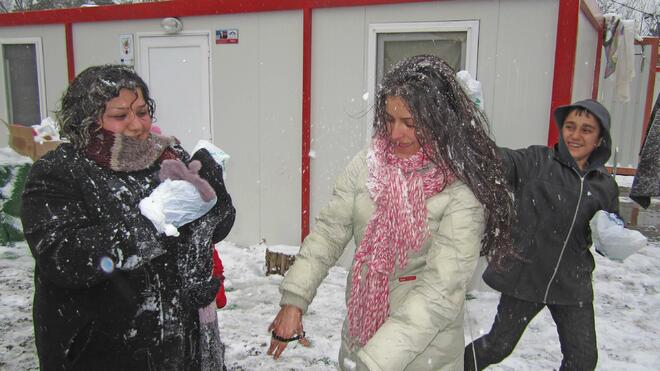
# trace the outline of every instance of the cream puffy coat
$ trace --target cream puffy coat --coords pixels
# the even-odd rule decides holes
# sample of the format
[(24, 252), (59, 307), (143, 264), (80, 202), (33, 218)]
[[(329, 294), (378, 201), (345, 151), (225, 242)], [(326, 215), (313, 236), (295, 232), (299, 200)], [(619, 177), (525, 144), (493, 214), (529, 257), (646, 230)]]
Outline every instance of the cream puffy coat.
[[(403, 270), (397, 266), (389, 281), (389, 294), (390, 312), (386, 321), (364, 347), (357, 349), (348, 349), (348, 319), (344, 321), (339, 362), (340, 368), (348, 370), (357, 364), (357, 369), (380, 370), (462, 370), (464, 342), (463, 315), (466, 287), (476, 266), (484, 230), (484, 209), (467, 186), (460, 181), (455, 181), (441, 192), (428, 199), (426, 204), (428, 212), (427, 221), (431, 236), (418, 253), (410, 254), (407, 265)], [(282, 294), (281, 304), (296, 305), (305, 312), (327, 272), (337, 261), (352, 236), (358, 247), (375, 207), (366, 186), (368, 172), (366, 158), (367, 151), (363, 150), (354, 158), (337, 180), (330, 202), (319, 214), (313, 232), (306, 238), (294, 264), (279, 287)], [(352, 282), (349, 273), (346, 296), (347, 300)]]

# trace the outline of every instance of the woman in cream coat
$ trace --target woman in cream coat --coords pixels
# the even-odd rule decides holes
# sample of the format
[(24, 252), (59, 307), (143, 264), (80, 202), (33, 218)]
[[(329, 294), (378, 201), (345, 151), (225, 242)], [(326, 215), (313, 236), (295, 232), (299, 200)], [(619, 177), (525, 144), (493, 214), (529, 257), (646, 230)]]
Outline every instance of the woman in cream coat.
[(302, 319), (320, 284), (342, 253), (352, 236), (357, 247), (347, 285), (347, 316), (343, 326), (339, 365), (344, 370), (463, 370), (463, 311), (466, 286), (474, 271), (480, 251), (496, 264), (509, 255), (511, 199), (504, 185), (502, 167), (482, 113), (468, 98), (455, 78), (454, 71), (442, 60), (433, 56), (417, 56), (400, 61), (384, 78), (377, 97), (372, 144), (353, 159), (338, 179), (330, 202), (320, 213), (314, 230), (305, 240), (296, 261), (281, 284), (281, 309), (270, 327), (273, 335), (268, 353), (278, 359), (288, 342), (304, 338)]

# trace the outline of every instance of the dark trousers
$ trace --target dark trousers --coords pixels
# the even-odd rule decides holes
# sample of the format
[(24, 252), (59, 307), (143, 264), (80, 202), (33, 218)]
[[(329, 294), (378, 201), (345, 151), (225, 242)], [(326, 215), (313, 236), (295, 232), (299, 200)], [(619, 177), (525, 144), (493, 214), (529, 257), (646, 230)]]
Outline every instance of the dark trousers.
[[(489, 333), (466, 346), (464, 356), (464, 370), (481, 370), (492, 364), (499, 363), (511, 354), (530, 321), (544, 308), (546, 304), (526, 301), (502, 294), (498, 305), (496, 317)], [(547, 305), (557, 328), (563, 357), (560, 370), (594, 370), (597, 363), (597, 352), (593, 305), (589, 303), (582, 306), (564, 305)]]

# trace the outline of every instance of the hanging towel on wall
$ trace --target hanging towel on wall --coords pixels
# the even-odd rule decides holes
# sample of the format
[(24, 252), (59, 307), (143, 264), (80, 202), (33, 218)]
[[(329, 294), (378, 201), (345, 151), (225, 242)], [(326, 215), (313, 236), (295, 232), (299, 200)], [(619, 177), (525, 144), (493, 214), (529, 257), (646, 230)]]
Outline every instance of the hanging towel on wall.
[(606, 62), (604, 74), (604, 78), (607, 78), (613, 74), (615, 75), (615, 83), (616, 87), (615, 92), (617, 100), (624, 103), (630, 101), (630, 83), (635, 76), (634, 63), (634, 55), (635, 25), (634, 20), (622, 20), (620, 16), (616, 14), (604, 14), (605, 23), (603, 41)]
[(624, 103), (630, 101), (630, 84), (635, 76), (634, 49), (635, 34), (634, 29), (635, 25), (634, 20), (622, 20), (621, 23), (622, 30), (621, 39), (619, 42), (617, 64), (618, 65), (615, 73), (616, 81), (616, 95), (619, 100)]
[(615, 14), (604, 14), (605, 26), (603, 30), (603, 45), (605, 52), (606, 64), (604, 74), (604, 78), (608, 78), (616, 70), (618, 45), (620, 37), (616, 37), (621, 34), (620, 20), (620, 16)]

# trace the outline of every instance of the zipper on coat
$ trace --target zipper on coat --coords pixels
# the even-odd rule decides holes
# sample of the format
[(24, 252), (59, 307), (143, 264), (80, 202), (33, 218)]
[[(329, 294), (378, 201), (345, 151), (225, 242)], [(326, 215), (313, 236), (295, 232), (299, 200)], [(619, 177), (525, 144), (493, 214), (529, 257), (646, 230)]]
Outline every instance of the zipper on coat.
[(587, 174), (582, 176), (576, 171), (577, 174), (580, 179), (580, 189), (579, 196), (571, 225), (567, 234), (553, 273), (547, 285), (544, 296), (543, 301), (546, 304), (550, 288), (557, 273), (565, 250), (576, 221), (582, 197), (584, 185), (584, 179)]

